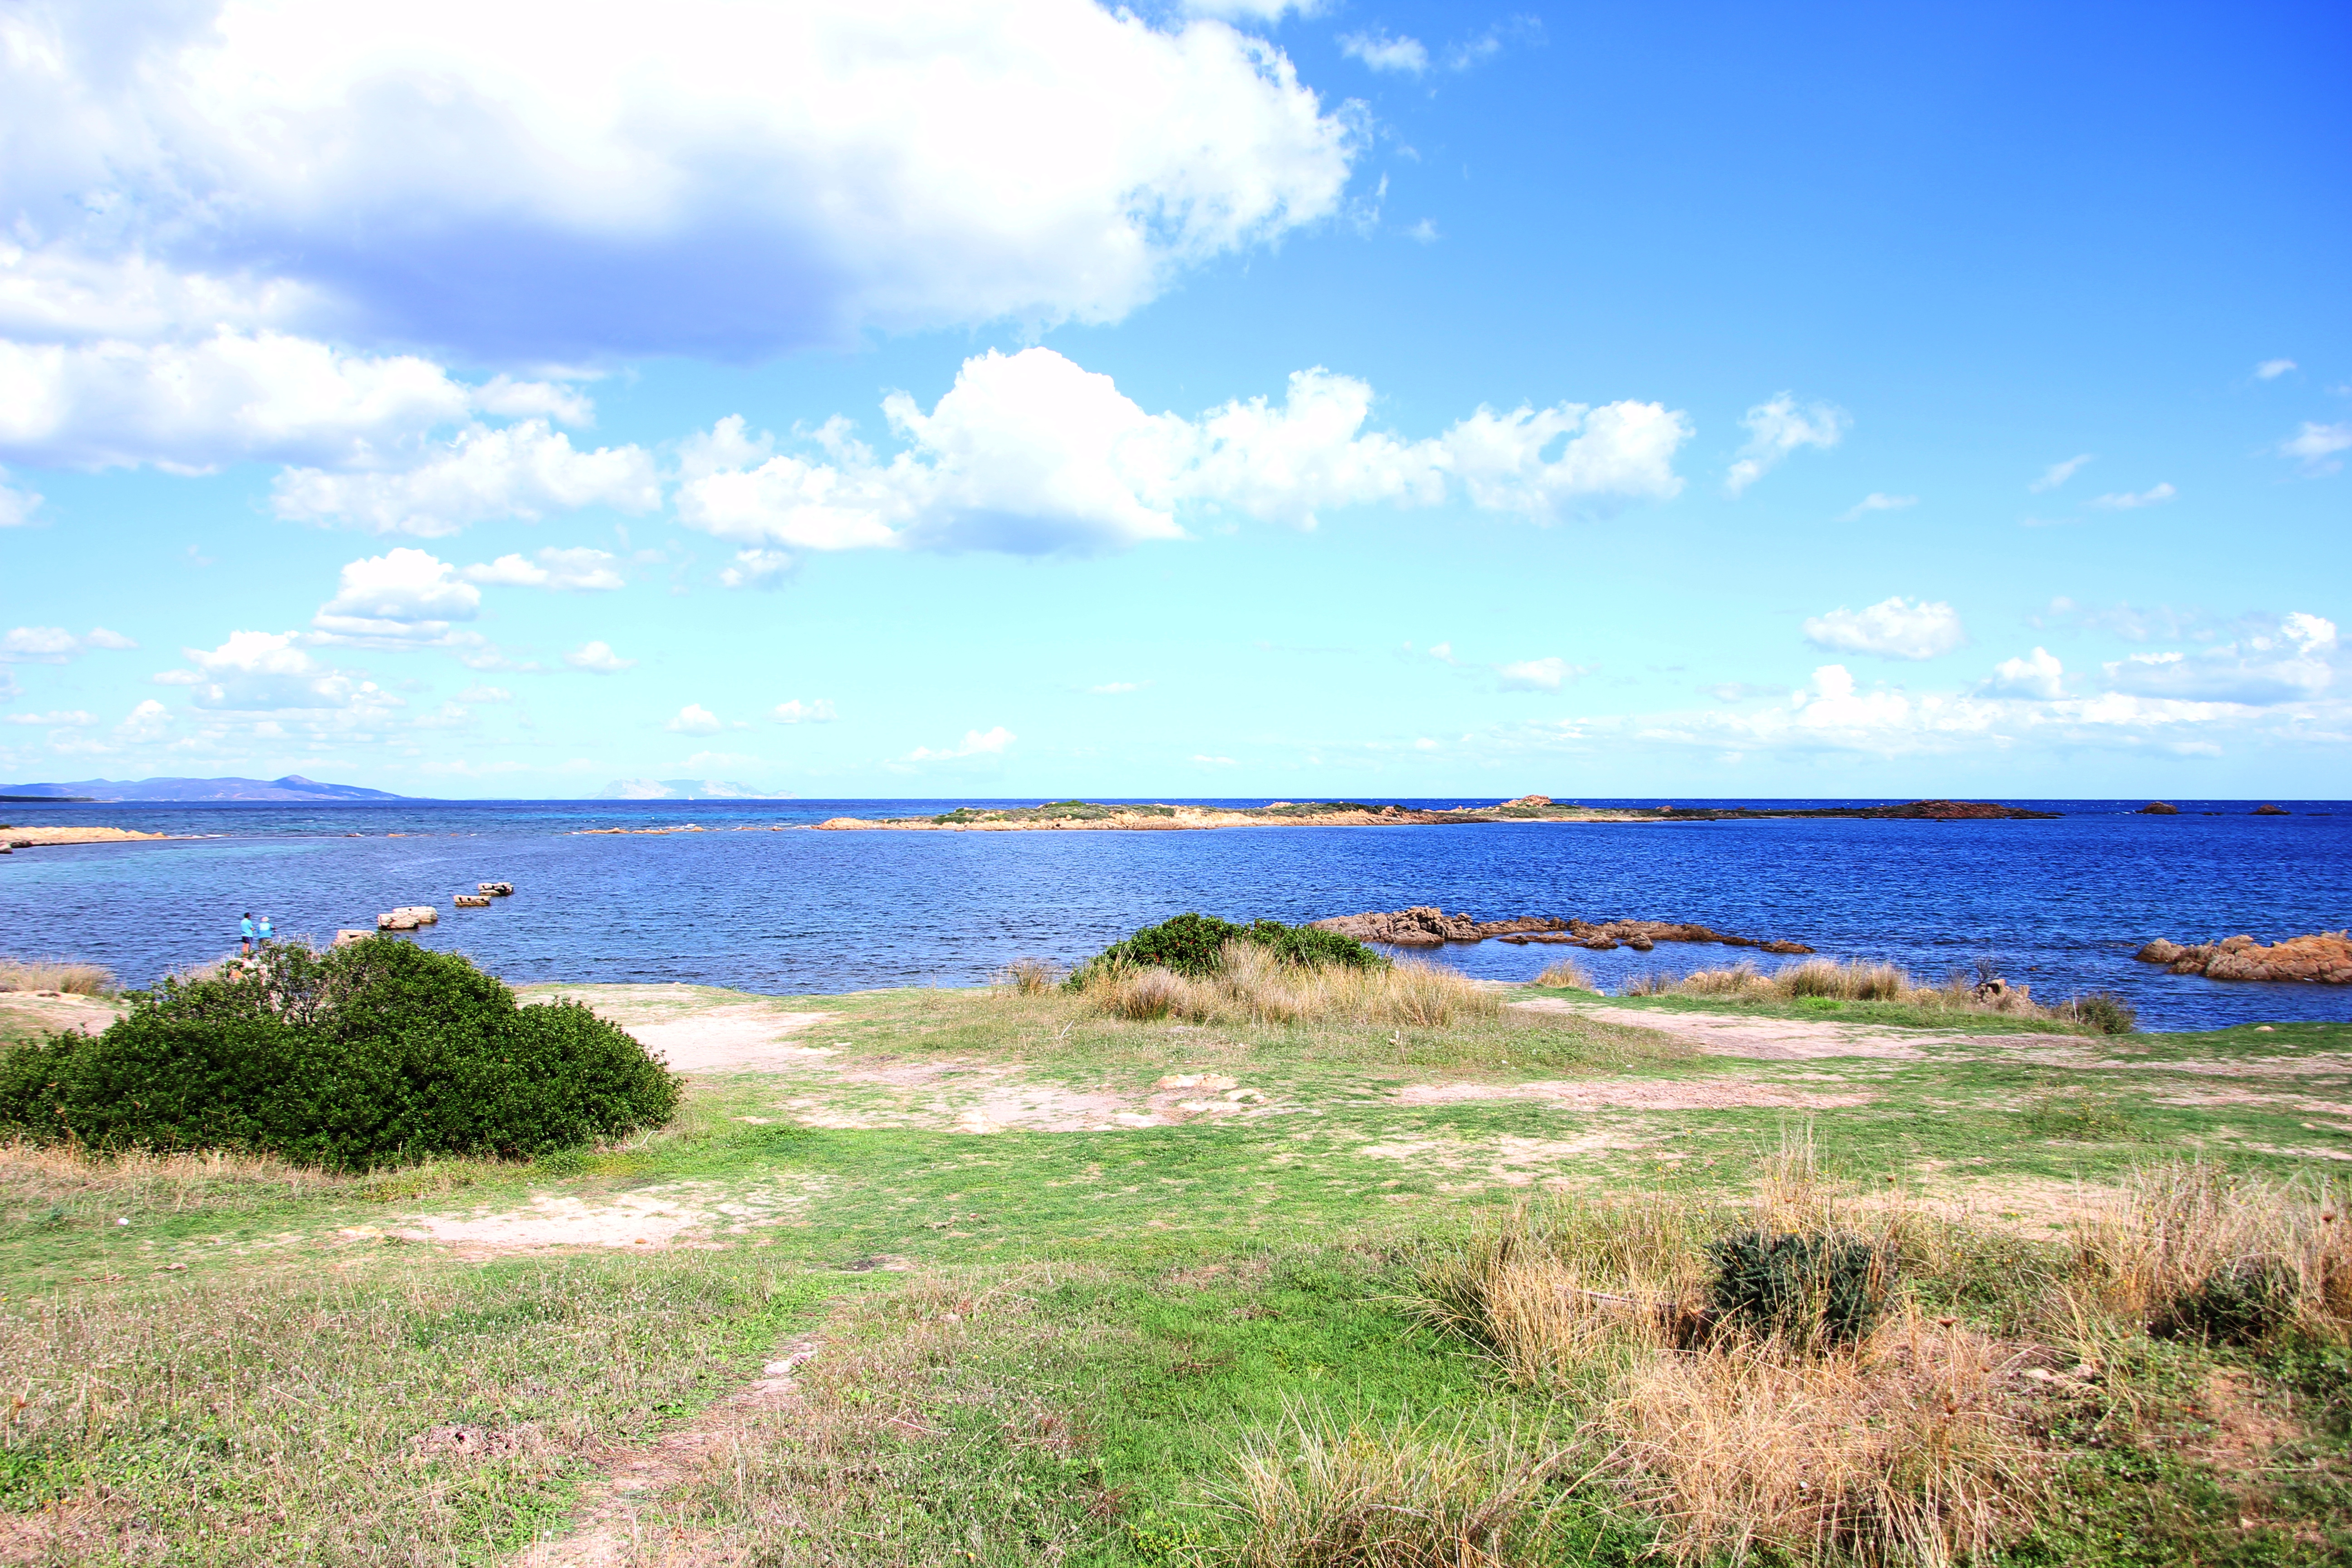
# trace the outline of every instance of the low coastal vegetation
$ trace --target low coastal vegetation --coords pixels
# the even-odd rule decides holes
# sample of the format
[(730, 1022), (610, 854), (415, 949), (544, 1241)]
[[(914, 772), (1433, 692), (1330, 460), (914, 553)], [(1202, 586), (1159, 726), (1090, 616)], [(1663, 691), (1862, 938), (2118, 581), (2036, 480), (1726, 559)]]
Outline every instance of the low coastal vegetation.
[(1138, 931), (1089, 960), (1064, 984), (1099, 1012), (1131, 1020), (1182, 1019), (1194, 1023), (1393, 1025), (1442, 1029), (1462, 1020), (1498, 1016), (1502, 1000), (1496, 991), (1442, 965), (1390, 962), (1361, 942), (1329, 931), (1263, 920), (1244, 925), (1191, 912)]
[(573, 1003), (520, 1007), (510, 989), (462, 957), (374, 937), (323, 953), (296, 944), (267, 943), (255, 959), (128, 995), (128, 1012), (97, 1035), (66, 1031), (0, 1053), (0, 1129), (29, 1140), (71, 1143), (95, 1150), (235, 1150), (349, 1170), (448, 1155), (532, 1156), (667, 1121), (677, 1102), (678, 1084), (631, 1036)]
[(52, 992), (96, 996), (109, 994), (116, 989), (113, 973), (102, 965), (65, 959), (33, 959), (0, 958), (0, 992)]
[[(336, 953), (221, 977), (180, 1019), (366, 1014), (421, 1035), (563, 1009), (709, 1058), (634, 1121), (521, 1163), (506, 1148), (370, 1170), (178, 1140), (113, 1150), (56, 1135), (0, 1147), (0, 1352), (16, 1378), (0, 1444), (0, 1559), (68, 1562), (1120, 1565), (1156, 1568), (1530, 1568), (1561, 1563), (2147, 1568), (2183, 1562), (2315, 1567), (2352, 1553), (2352, 1197), (2321, 1155), (2352, 1152), (2338, 1114), (2314, 1109), (2352, 1079), (2352, 1027), (2315, 1024), (2116, 1041), (1813, 1024), (1798, 1058), (1703, 1054), (1663, 1002), (1595, 1008), (1570, 959), (1538, 989), (1475, 984), (1433, 966), (1329, 956), (1203, 921), (1139, 935), (1074, 975), (1021, 963), (993, 987), (783, 999), (674, 986), (585, 987), (552, 1005), (395, 940), (331, 985)], [(1423, 983), (1461, 990), (1413, 1016), (1379, 997)], [(1158, 1013), (1120, 999), (1143, 984), (1186, 988)], [(1693, 994), (1673, 1006), (1732, 1012), (1766, 1004)]]
[[(1930, 1019), (1942, 1015), (1990, 1016), (2053, 1024), (2098, 1034), (2128, 1034), (2136, 1027), (2137, 1014), (2129, 1000), (2112, 991), (2091, 991), (2048, 1006), (2033, 1000), (2027, 987), (2008, 984), (1989, 963), (1974, 973), (1955, 971), (1939, 985), (1923, 984), (1900, 965), (1884, 962), (1811, 958), (1767, 973), (1749, 962), (1676, 974), (1654, 973), (1633, 976), (1622, 988), (1626, 995), (1699, 998), (1737, 1003), (1788, 1004), (1811, 1001), (1887, 1004)], [(1538, 978), (1542, 985), (1569, 984)]]

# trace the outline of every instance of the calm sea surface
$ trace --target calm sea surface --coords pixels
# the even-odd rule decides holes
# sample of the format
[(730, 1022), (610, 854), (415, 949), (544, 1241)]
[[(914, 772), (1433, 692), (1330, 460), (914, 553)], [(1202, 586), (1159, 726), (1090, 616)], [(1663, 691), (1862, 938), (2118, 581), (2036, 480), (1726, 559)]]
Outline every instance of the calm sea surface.
[[(208, 837), (153, 843), (35, 848), (0, 858), (0, 952), (97, 959), (133, 984), (233, 950), (239, 914), (268, 912), (281, 933), (329, 934), (399, 904), (433, 902), (444, 912), (420, 941), (463, 951), (511, 981), (688, 981), (778, 994), (813, 994), (908, 984), (975, 984), (1018, 955), (1076, 962), (1137, 927), (1186, 910), (1292, 921), (1428, 903), (1488, 919), (1523, 914), (1696, 921), (1732, 933), (1799, 939), (1829, 955), (1894, 959), (1931, 978), (1990, 954), (2044, 999), (2102, 986), (2130, 995), (2147, 1027), (2198, 1028), (2252, 1020), (2352, 1018), (2352, 994), (2338, 987), (2219, 983), (2169, 975), (2128, 956), (2152, 936), (2189, 940), (2248, 931), (2263, 940), (2352, 925), (2352, 804), (2280, 802), (2289, 817), (2252, 817), (2252, 802), (2181, 802), (2177, 818), (2130, 816), (2137, 802), (2021, 802), (2065, 814), (2060, 820), (1949, 824), (1862, 821), (1234, 829), (1205, 832), (822, 833), (791, 830), (835, 815), (905, 816), (979, 802), (409, 803), (371, 805), (23, 805), (0, 807), (17, 822), (101, 824)], [(1607, 986), (1644, 970), (1677, 971), (1733, 957), (1724, 948), (1663, 945), (1654, 952), (1577, 953)], [(1559, 950), (1490, 942), (1444, 949), (1438, 959), (1482, 977), (1528, 978)], [(449, 896), (491, 879), (512, 880), (519, 895), (482, 910), (454, 910)], [(708, 832), (582, 837), (584, 828), (686, 824)]]

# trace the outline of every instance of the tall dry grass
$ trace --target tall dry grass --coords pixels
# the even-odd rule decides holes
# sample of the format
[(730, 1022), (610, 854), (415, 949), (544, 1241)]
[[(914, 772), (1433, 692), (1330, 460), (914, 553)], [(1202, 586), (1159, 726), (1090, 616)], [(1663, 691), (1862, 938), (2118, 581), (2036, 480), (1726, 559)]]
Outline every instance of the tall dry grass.
[(2004, 985), (1996, 990), (1981, 987), (1978, 977), (1958, 971), (1935, 986), (1922, 984), (1901, 966), (1890, 963), (1815, 957), (1766, 973), (1748, 959), (1723, 967), (1696, 970), (1680, 976), (1654, 972), (1633, 976), (1622, 989), (1627, 995), (1680, 995), (1763, 1002), (1784, 1002), (1811, 998), (1895, 1003), (1928, 1013), (1989, 1015), (2053, 1020), (2104, 1033), (2127, 1033), (2134, 1022), (2128, 1004), (2109, 993), (2094, 993), (2047, 1007), (2032, 1000), (2027, 986)]
[(0, 992), (29, 992), (48, 991), (92, 995), (107, 995), (116, 989), (115, 975), (103, 965), (59, 958), (37, 959), (0, 958)]
[(1538, 1494), (1567, 1455), (1526, 1447), (1516, 1435), (1473, 1430), (1465, 1423), (1341, 1423), (1327, 1414), (1293, 1411), (1279, 1428), (1253, 1439), (1241, 1453), (1235, 1478), (1217, 1500), (1242, 1526), (1229, 1560), (1245, 1568), (1484, 1568), (1513, 1562), (1512, 1535), (1537, 1512)]
[(999, 973), (998, 982), (1021, 996), (1046, 995), (1061, 984), (1067, 975), (1064, 969), (1045, 960), (1025, 957), (1013, 960)]
[(1562, 957), (1549, 963), (1537, 977), (1535, 983), (1538, 986), (1597, 993), (1598, 987), (1591, 975), (1582, 963), (1571, 957)]
[(2079, 1229), (2081, 1263), (2106, 1309), (2165, 1333), (2253, 1340), (2292, 1333), (2336, 1344), (2352, 1342), (2352, 1227), (2347, 1206), (2352, 1186), (2321, 1174), (2286, 1179), (2234, 1172), (2200, 1161), (2153, 1165), (2134, 1174), (2115, 1211), (2085, 1222)]
[(1409, 961), (1373, 970), (1286, 964), (1251, 942), (1228, 943), (1220, 973), (1200, 980), (1157, 967), (1097, 966), (1082, 981), (1080, 994), (1094, 1009), (1131, 1021), (1178, 1018), (1195, 1023), (1276, 1025), (1337, 1023), (1443, 1028), (1471, 1019), (1490, 1020), (1500, 1016), (1502, 999), (1498, 993), (1447, 967)]
[(1946, 1565), (1991, 1547), (2025, 1521), (2038, 1489), (2038, 1450), (2019, 1410), (2021, 1372), (2035, 1352), (1928, 1310), (1899, 1290), (1876, 1325), (1847, 1346), (1757, 1328), (1717, 1310), (1708, 1243), (1742, 1228), (1860, 1237), (1933, 1270), (1962, 1265), (1934, 1222), (1833, 1191), (1812, 1173), (1808, 1147), (1790, 1147), (1748, 1202), (1725, 1205), (1656, 1194), (1619, 1204), (1569, 1196), (1533, 1204), (1430, 1261), (1421, 1275), (1424, 1315), (1477, 1342), (1514, 1382), (1573, 1400), (1593, 1414), (1589, 1428), (1601, 1466), (1624, 1492), (1664, 1523), (1659, 1550), (1684, 1564), (1775, 1552), (1806, 1559)]

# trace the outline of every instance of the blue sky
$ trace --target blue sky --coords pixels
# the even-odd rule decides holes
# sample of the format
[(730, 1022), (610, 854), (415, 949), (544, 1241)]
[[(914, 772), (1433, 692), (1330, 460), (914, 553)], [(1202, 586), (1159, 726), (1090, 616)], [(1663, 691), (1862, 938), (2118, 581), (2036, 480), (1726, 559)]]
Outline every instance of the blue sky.
[(1072, 0), (901, 6), (665, 5), (10, 5), (0, 13), (0, 777), (299, 773), (419, 795), (578, 796), (620, 778), (716, 778), (806, 795), (2340, 795), (2352, 729), (2347, 457), (2352, 457), (2352, 110), (2341, 88), (2352, 23), (2342, 7), (1433, 7), (1243, 0), (1114, 13)]

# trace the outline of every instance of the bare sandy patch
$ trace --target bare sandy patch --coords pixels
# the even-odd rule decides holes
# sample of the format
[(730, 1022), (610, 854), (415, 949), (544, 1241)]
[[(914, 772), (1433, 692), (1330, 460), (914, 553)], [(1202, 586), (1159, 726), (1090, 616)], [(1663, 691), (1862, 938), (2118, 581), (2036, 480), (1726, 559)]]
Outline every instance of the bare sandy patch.
[(649, 1049), (663, 1056), (673, 1069), (687, 1074), (786, 1070), (822, 1062), (834, 1054), (830, 1047), (805, 1046), (785, 1037), (837, 1016), (833, 1014), (781, 1012), (757, 1003), (715, 1006), (671, 1021), (626, 1024), (627, 1031)]
[(1516, 1010), (1574, 1016), (1663, 1034), (1693, 1044), (1705, 1053), (1763, 1060), (1791, 1060), (1842, 1057), (1871, 1057), (1895, 1059), (1921, 1058), (1926, 1044), (1979, 1044), (1974, 1037), (1927, 1036), (1831, 1023), (1580, 1005), (1552, 997), (1506, 1004)]
[(1388, 1140), (1362, 1146), (1355, 1152), (1368, 1158), (1391, 1160), (1417, 1167), (1466, 1173), (1475, 1170), (1494, 1184), (1522, 1186), (1534, 1185), (1561, 1164), (1586, 1160), (1605, 1151), (1636, 1146), (1636, 1142), (1611, 1133), (1595, 1131), (1571, 1139), (1548, 1140), (1506, 1135), (1474, 1141), (1424, 1138)]
[(2222, 1105), (2244, 1105), (2286, 1112), (2352, 1116), (2352, 1104), (2294, 1093), (2264, 1092), (2244, 1089), (2213, 1089), (2179, 1091), (2150, 1097), (2154, 1103), (2187, 1107)]
[(1678, 1082), (1622, 1079), (1588, 1081), (1533, 1080), (1516, 1084), (1455, 1083), (1405, 1085), (1394, 1096), (1401, 1104), (1423, 1105), (1512, 1099), (1538, 1100), (1566, 1108), (1623, 1108), (1651, 1110), (1704, 1110), (1755, 1107), (1797, 1109), (1834, 1109), (1871, 1103), (1876, 1097), (1865, 1092), (1825, 1093), (1747, 1081)]
[(383, 1227), (348, 1227), (339, 1234), (348, 1240), (367, 1240), (383, 1237), (441, 1245), (472, 1257), (552, 1248), (658, 1249), (672, 1246), (722, 1246), (728, 1238), (784, 1221), (811, 1200), (812, 1193), (772, 1186), (727, 1194), (707, 1184), (684, 1184), (590, 1199), (535, 1193), (525, 1208), (503, 1211), (479, 1207), (465, 1213), (416, 1213)]
[(99, 1034), (121, 1016), (121, 1008), (119, 1003), (75, 993), (0, 991), (0, 1020), (36, 1031), (72, 1031)]
[(2315, 1077), (2352, 1075), (2352, 1058), (2338, 1055), (2316, 1055), (2294, 1058), (2259, 1057), (2237, 1061), (2179, 1060), (2172, 1061), (2097, 1058), (2069, 1064), (2096, 1068), (2182, 1073), (2196, 1076), (2231, 1078), (2284, 1077)]

